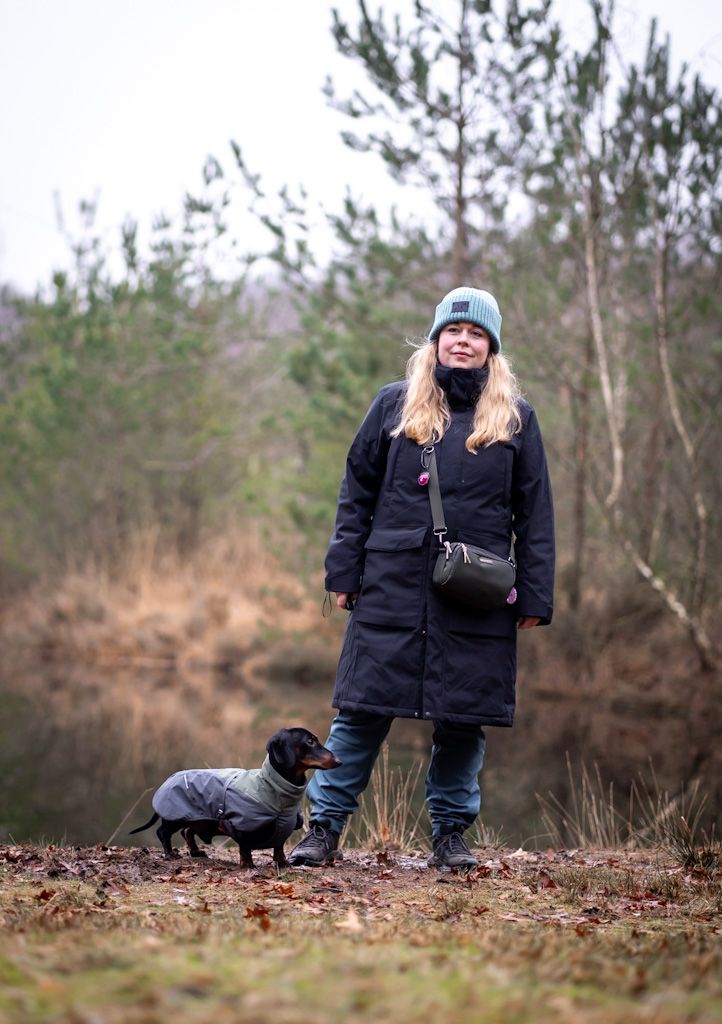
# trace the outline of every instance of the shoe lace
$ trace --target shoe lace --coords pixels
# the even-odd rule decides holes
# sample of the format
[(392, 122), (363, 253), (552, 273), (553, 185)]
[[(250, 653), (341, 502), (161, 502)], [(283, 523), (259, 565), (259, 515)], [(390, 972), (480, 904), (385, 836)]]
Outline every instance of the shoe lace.
[(311, 824), (309, 828), (309, 833), (305, 841), (319, 841), (327, 845), (331, 843), (331, 836), (329, 830), (324, 825), (318, 824)]
[(460, 832), (452, 832), (443, 837), (443, 844), (446, 848), (448, 852), (452, 854), (457, 853), (469, 853), (468, 848)]

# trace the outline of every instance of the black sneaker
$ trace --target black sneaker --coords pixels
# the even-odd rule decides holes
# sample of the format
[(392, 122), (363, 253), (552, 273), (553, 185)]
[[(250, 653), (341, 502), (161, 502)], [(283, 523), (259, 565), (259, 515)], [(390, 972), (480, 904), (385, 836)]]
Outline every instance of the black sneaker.
[(443, 835), (433, 837), (433, 851), (427, 862), (429, 867), (446, 868), (472, 868), (477, 866), (477, 860), (470, 852), (463, 838), (462, 830), (458, 829)]
[(342, 859), (342, 853), (337, 849), (339, 836), (323, 824), (311, 822), (309, 830), (303, 838), (288, 855), (289, 864), (293, 866), (321, 866), (337, 859)]

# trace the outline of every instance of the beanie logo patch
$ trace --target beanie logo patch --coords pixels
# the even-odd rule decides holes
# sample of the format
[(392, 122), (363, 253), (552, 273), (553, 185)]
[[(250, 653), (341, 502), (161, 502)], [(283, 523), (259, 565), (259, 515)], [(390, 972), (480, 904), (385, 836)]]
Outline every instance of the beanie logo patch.
[(468, 312), (469, 308), (469, 301), (455, 301), (452, 305), (452, 313)]

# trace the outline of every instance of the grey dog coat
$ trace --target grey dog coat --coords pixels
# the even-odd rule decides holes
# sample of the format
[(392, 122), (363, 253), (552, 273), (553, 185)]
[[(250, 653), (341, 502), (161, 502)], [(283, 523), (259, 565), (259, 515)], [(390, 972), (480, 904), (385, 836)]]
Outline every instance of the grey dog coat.
[(152, 799), (153, 808), (161, 818), (171, 821), (187, 821), (212, 820), (217, 822), (222, 831), (239, 843), (246, 841), (250, 834), (263, 830), (264, 845), (281, 845), (299, 825), (300, 803), (306, 785), (297, 786), (287, 781), (272, 766), (267, 756), (260, 769), (219, 768), (182, 770), (172, 775), (159, 787)]

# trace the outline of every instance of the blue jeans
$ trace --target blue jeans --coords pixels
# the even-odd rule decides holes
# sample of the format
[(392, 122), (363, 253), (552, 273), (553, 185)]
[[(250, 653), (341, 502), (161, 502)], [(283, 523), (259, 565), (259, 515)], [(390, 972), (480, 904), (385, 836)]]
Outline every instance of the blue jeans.
[[(332, 724), (326, 745), (342, 762), (342, 766), (332, 770), (315, 772), (307, 788), (307, 794), (312, 806), (311, 821), (323, 823), (340, 835), (348, 817), (358, 808), (357, 797), (365, 790), (380, 748), (390, 729), (393, 717), (366, 712), (346, 710), (338, 713)], [(460, 827), (465, 830), (473, 823), (479, 813), (481, 797), (478, 776), (482, 768), (485, 749), (485, 737), (481, 727), (443, 721), (434, 722), (431, 757), (426, 778), (426, 799), (434, 837)]]

